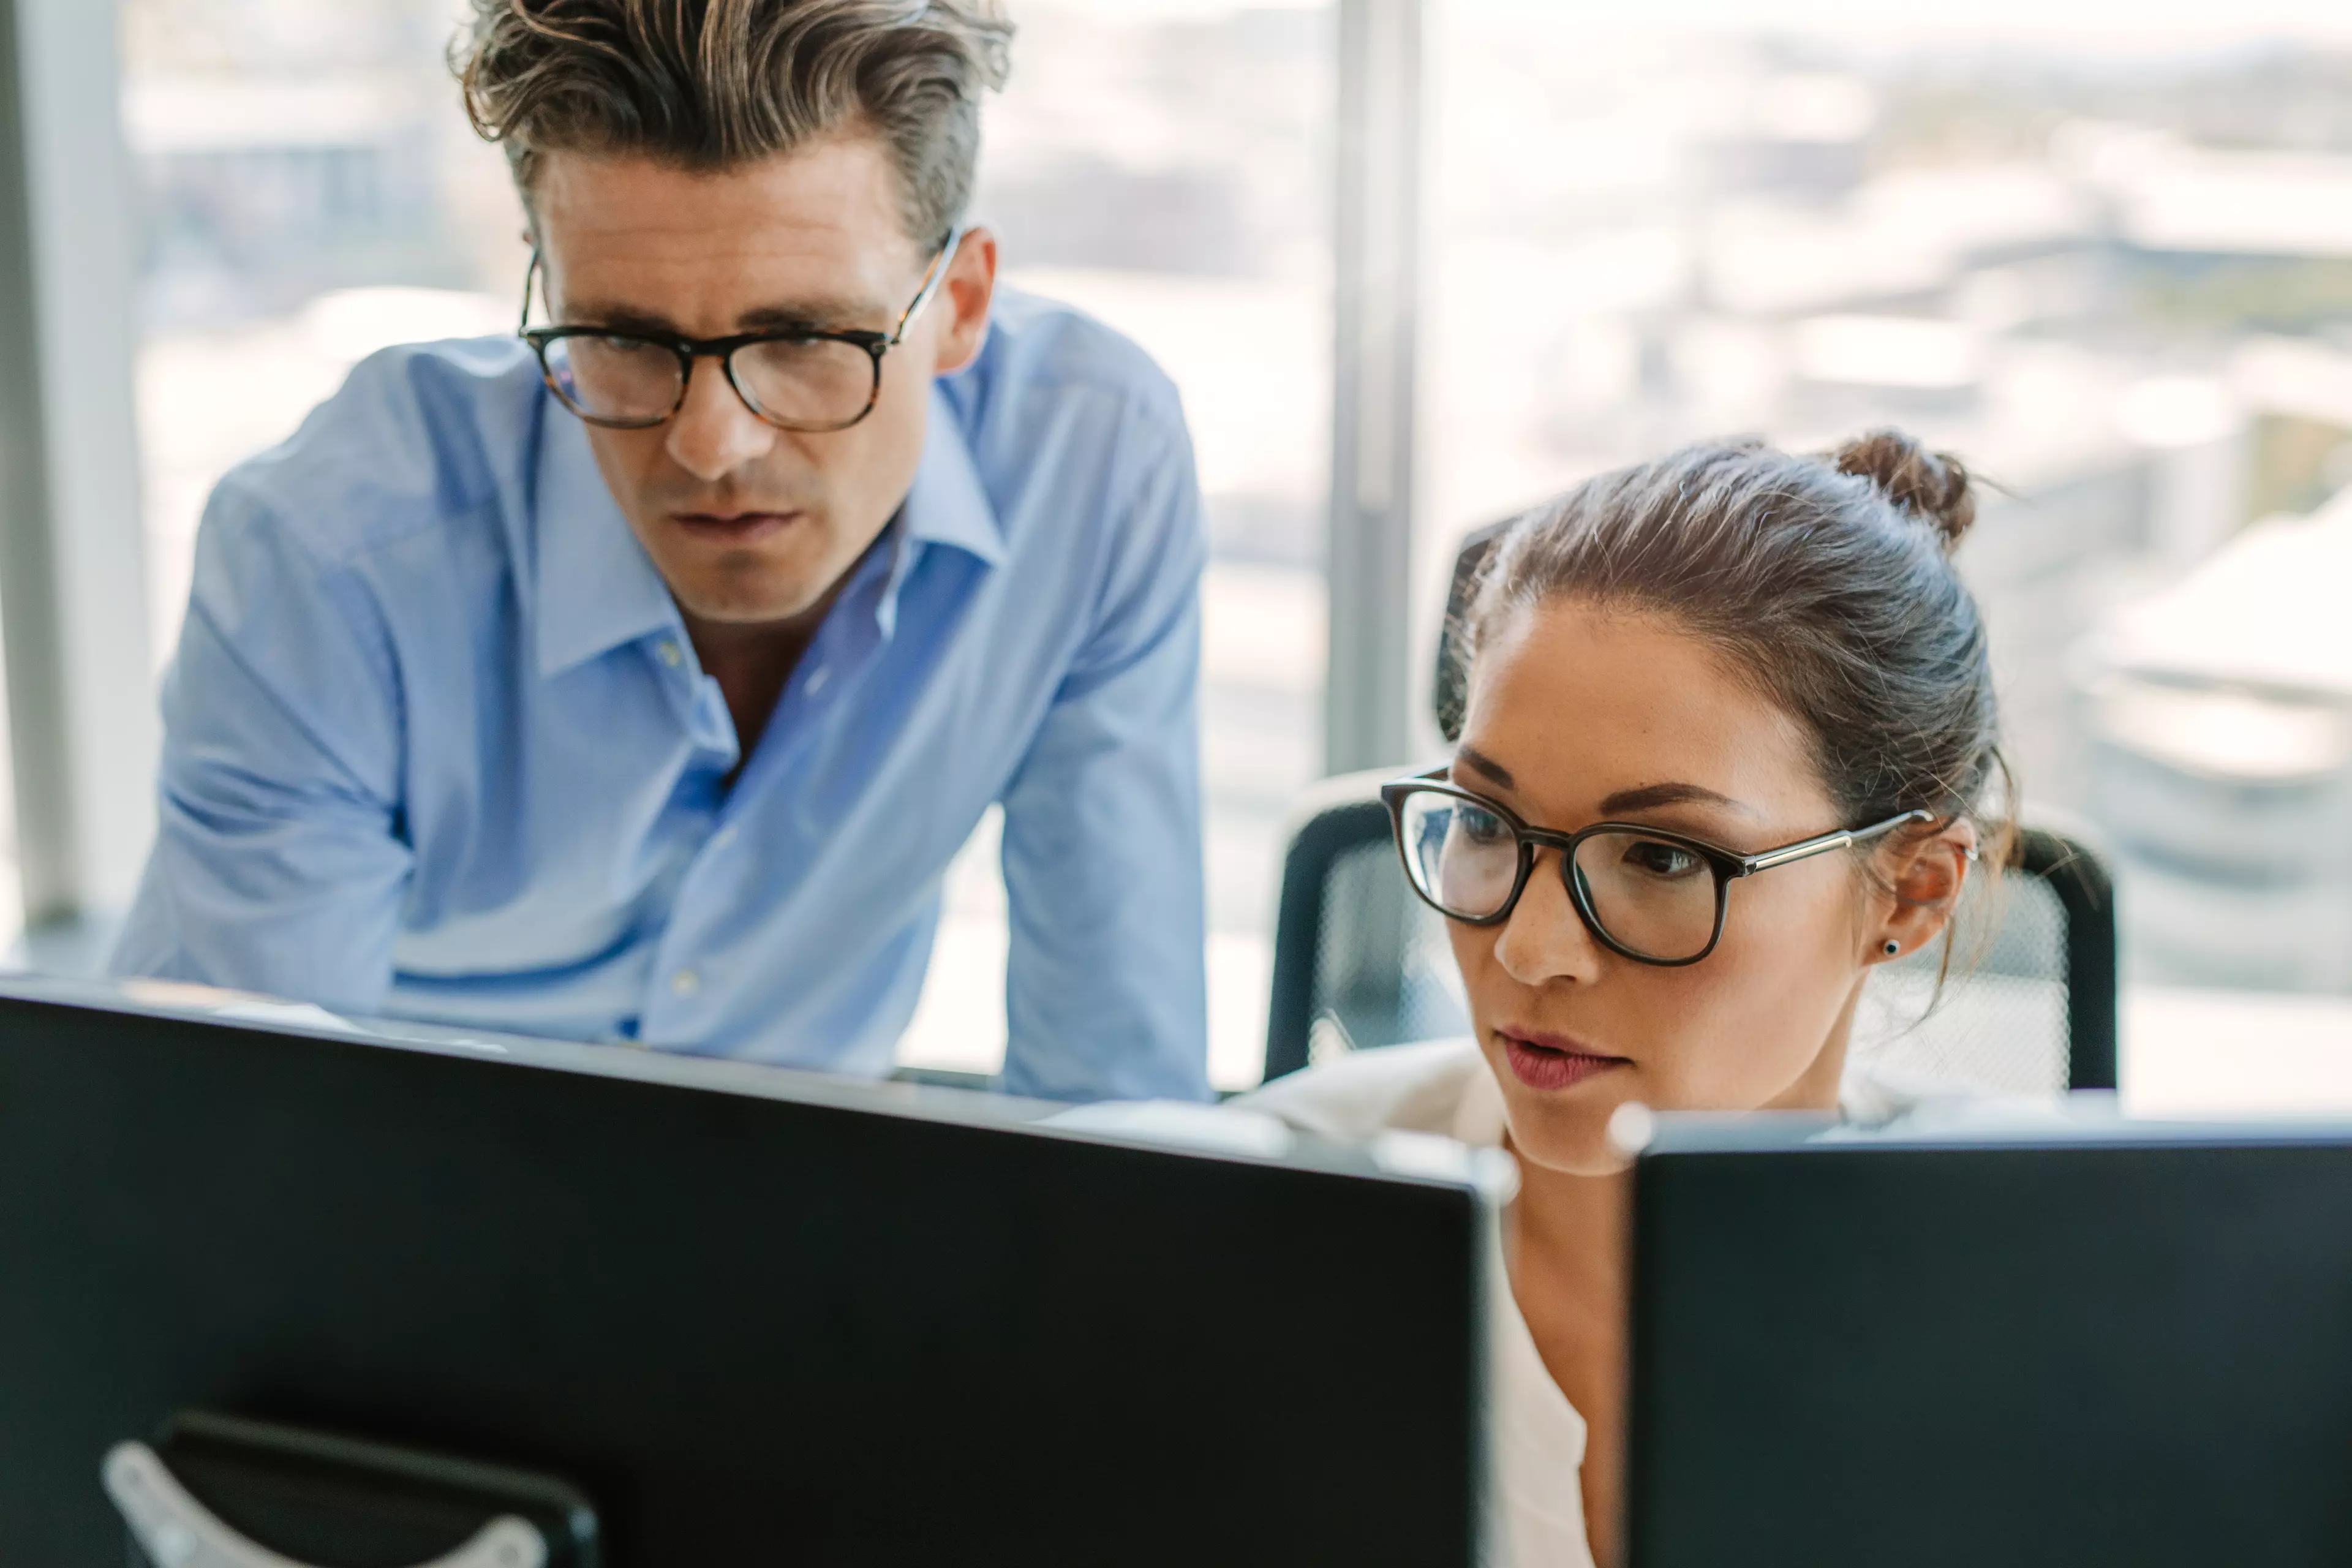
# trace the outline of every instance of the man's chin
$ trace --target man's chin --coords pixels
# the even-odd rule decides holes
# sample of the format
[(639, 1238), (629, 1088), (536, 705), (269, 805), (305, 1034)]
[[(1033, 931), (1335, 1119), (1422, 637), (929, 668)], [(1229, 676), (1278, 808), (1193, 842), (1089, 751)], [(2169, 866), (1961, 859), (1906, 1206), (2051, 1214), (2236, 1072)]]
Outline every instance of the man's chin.
[(677, 604), (690, 619), (710, 626), (750, 627), (791, 621), (822, 611), (840, 581), (856, 563), (854, 552), (845, 559), (821, 536), (796, 532), (756, 547), (712, 547), (699, 539), (656, 536), (642, 540)]
[(681, 610), (692, 620), (715, 626), (753, 626), (790, 621), (821, 609), (850, 563), (807, 560), (802, 552), (792, 552), (798, 558), (780, 561), (748, 550), (696, 559), (697, 552), (665, 552), (655, 556), (655, 563)]
[(713, 626), (745, 627), (775, 625), (802, 618), (822, 606), (825, 584), (795, 584), (790, 587), (770, 586), (752, 592), (735, 587), (700, 591), (671, 582), (672, 595), (688, 619)]

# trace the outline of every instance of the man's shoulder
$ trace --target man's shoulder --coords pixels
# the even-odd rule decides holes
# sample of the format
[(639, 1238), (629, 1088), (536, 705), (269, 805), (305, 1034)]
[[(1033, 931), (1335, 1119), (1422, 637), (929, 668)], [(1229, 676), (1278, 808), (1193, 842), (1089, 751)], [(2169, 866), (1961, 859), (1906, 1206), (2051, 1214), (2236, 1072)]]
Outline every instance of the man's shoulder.
[(526, 345), (509, 338), (404, 345), (382, 351), (355, 364), (339, 391), (313, 410), (288, 440), (239, 464), (221, 480), (207, 528), (247, 532), (264, 529), (324, 570), (334, 569), (427, 531), (478, 528), (527, 495), (541, 395), (537, 365)]
[(945, 384), (974, 425), (995, 417), (1034, 418), (1060, 405), (1087, 402), (1104, 405), (1118, 416), (1179, 437), (1185, 428), (1181, 399), (1173, 381), (1142, 347), (1123, 333), (1073, 305), (1008, 286), (998, 288), (992, 308), (988, 340), (974, 364)]

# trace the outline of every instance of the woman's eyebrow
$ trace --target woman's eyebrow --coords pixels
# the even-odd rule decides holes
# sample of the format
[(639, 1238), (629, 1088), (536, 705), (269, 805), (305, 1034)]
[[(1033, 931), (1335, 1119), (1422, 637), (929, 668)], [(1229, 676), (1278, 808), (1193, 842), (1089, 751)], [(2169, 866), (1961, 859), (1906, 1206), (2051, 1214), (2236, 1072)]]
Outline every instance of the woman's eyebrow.
[(1686, 804), (1699, 804), (1724, 806), (1748, 815), (1750, 809), (1739, 802), (1707, 788), (1689, 783), (1669, 782), (1621, 791), (1605, 797), (1599, 805), (1603, 816)]
[(1516, 789), (1516, 781), (1508, 770), (1474, 747), (1465, 744), (1458, 747), (1455, 756), (1456, 764), (1468, 766), (1505, 790)]

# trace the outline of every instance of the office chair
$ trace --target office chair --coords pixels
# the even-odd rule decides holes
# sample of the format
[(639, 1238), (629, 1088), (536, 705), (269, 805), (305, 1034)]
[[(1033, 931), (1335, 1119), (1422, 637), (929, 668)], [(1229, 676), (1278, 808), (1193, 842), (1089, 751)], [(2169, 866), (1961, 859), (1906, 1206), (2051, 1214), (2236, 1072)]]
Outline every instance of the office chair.
[[(1947, 947), (1940, 942), (1885, 968), (1867, 989), (1853, 1036), (1856, 1055), (1891, 1076), (2022, 1096), (2117, 1084), (2116, 931), (2112, 884), (2105, 866), (2080, 836), (2044, 821), (2023, 828), (1998, 886), (1979, 879), (1955, 917), (1950, 981), (1938, 986)], [(1345, 1051), (1462, 1034), (1468, 1026), (1444, 921), (1412, 896), (1398, 862), (1378, 784), (1412, 770), (1403, 766), (1326, 780), (1302, 805), (1285, 865), (1277, 920), (1265, 1072), (1270, 1079)], [(1432, 704), (1446, 738), (1459, 737), (1464, 691), (1452, 637), (1481, 561), (1507, 522), (1469, 535), (1457, 557)]]

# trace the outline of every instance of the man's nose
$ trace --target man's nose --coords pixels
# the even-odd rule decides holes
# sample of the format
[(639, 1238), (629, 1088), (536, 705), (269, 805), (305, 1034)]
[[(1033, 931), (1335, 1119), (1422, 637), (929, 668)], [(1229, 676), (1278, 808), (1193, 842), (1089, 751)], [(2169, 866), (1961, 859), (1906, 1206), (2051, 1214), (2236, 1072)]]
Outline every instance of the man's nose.
[(1586, 983), (1595, 978), (1601, 950), (1575, 909), (1563, 877), (1559, 851), (1546, 848), (1539, 856), (1519, 900), (1496, 938), (1495, 954), (1505, 971), (1523, 984), (1538, 988), (1564, 978)]
[(669, 456), (686, 470), (705, 482), (715, 482), (772, 450), (780, 433), (753, 414), (732, 387), (720, 363), (713, 357), (696, 358), (684, 400), (668, 425), (666, 445)]

